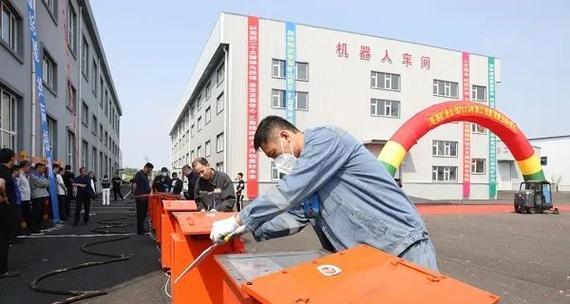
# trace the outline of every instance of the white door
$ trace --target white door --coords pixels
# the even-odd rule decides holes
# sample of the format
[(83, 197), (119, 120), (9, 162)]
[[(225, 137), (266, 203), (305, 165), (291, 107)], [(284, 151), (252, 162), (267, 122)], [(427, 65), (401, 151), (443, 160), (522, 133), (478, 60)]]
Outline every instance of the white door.
[(508, 191), (512, 190), (512, 178), (511, 174), (512, 168), (512, 162), (498, 162), (499, 176), (499, 180), (498, 189), (499, 191), (504, 190)]

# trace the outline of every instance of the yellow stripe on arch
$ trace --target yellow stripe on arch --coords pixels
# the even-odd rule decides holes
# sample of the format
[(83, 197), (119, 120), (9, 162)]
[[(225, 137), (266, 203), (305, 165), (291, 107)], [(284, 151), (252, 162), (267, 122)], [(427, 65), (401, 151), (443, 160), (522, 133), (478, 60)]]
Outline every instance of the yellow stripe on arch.
[(530, 157), (526, 159), (521, 161), (517, 161), (518, 166), (523, 176), (524, 175), (531, 175), (536, 173), (542, 170), (539, 157), (535, 153)]
[(402, 145), (394, 141), (388, 141), (381, 151), (378, 157), (378, 160), (383, 161), (391, 165), (395, 168), (398, 168), (404, 159), (407, 152)]

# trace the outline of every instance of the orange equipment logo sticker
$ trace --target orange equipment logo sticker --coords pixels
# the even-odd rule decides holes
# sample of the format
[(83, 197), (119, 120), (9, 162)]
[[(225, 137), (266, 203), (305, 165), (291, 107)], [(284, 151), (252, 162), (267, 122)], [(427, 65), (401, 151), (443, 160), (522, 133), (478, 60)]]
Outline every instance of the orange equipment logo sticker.
[(339, 267), (332, 265), (322, 265), (317, 267), (318, 271), (325, 276), (335, 276), (341, 273), (342, 271)]

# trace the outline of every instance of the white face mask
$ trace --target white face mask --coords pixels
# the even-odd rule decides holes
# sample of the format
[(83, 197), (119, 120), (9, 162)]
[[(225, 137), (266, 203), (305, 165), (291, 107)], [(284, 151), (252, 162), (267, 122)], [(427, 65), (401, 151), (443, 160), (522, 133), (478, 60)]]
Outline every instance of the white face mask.
[(276, 167), (278, 171), (284, 174), (290, 174), (290, 172), (294, 169), (296, 165), (297, 159), (293, 154), (291, 143), (289, 143), (289, 145), (291, 152), (290, 154), (284, 152), (283, 143), (281, 138), (281, 140), (282, 154), (275, 158), (274, 162)]

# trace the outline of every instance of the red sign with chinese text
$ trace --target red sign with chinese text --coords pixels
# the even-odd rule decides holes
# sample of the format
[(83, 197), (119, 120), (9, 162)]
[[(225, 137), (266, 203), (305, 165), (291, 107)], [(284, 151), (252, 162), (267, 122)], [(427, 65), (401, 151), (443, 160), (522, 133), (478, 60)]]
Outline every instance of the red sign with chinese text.
[(248, 41), (248, 57), (247, 98), (247, 133), (248, 137), (247, 144), (247, 196), (251, 199), (257, 197), (259, 192), (259, 188), (258, 183), (259, 179), (258, 170), (258, 155), (254, 147), (254, 137), (258, 122), (258, 107), (259, 85), (258, 77), (259, 31), (259, 22), (257, 17), (250, 16), (248, 19), (248, 33), (247, 37)]

